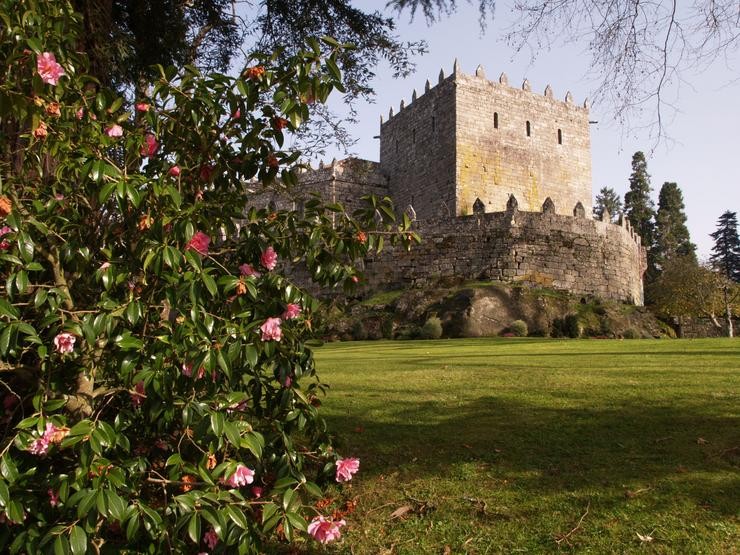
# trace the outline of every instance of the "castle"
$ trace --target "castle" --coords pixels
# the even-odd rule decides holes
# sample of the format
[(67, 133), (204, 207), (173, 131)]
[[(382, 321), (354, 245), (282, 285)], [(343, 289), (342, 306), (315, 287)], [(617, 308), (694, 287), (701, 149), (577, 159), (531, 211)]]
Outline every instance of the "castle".
[(396, 248), (365, 260), (366, 286), (427, 285), (444, 278), (525, 282), (578, 294), (643, 304), (642, 276), (646, 266), (645, 251), (625, 217), (613, 225), (607, 213), (602, 221), (591, 219), (591, 167), (588, 105), (577, 106), (568, 92), (563, 102), (555, 99), (549, 84), (542, 95), (533, 93), (527, 79), (520, 89), (511, 87), (503, 73), (497, 82), (488, 81), (480, 65), (473, 76), (461, 72), (456, 61), (451, 75), (440, 74), (438, 83), (432, 87), (428, 81), (422, 95), (413, 92), (409, 105), (402, 104), (380, 125), (380, 163), (350, 158), (301, 174), (301, 190), (318, 192), (327, 202), (342, 202), (349, 212), (358, 206), (361, 195), (391, 196), (397, 209), (411, 213), (424, 243), (407, 252)]

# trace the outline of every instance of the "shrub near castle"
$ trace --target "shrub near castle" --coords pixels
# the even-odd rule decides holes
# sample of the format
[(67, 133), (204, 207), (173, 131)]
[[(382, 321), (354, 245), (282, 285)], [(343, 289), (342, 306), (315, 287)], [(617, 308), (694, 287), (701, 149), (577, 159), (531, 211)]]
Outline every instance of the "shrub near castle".
[(0, 440), (0, 551), (14, 553), (157, 552), (265, 552), (265, 543), (307, 534), (324, 543), (340, 537), (343, 520), (311, 506), (327, 483), (350, 480), (359, 463), (351, 457), (339, 458), (326, 440), (326, 427), (315, 406), (323, 389), (316, 378), (312, 352), (305, 344), (316, 304), (282, 276), (281, 260), (304, 260), (314, 278), (326, 284), (354, 282), (351, 259), (369, 252), (357, 233), (375, 234), (372, 206), (363, 225), (311, 202), (303, 212), (242, 211), (249, 197), (242, 181), (253, 178), (269, 184), (278, 173), (285, 184), (295, 180), (290, 168), (299, 155), (281, 150), (285, 131), (292, 131), (309, 116), (310, 103), (323, 101), (339, 83), (335, 64), (336, 42), (314, 43), (282, 68), (257, 59), (238, 78), (164, 69), (147, 98), (137, 98), (133, 113), (124, 111), (124, 102), (85, 75), (86, 59), (76, 53), (81, 43), (80, 19), (65, 2), (3, 0), (0, 4), (0, 56), (5, 73), (0, 88), (0, 115), (3, 124), (0, 205), (2, 236), (0, 259), (0, 350), (5, 433)]

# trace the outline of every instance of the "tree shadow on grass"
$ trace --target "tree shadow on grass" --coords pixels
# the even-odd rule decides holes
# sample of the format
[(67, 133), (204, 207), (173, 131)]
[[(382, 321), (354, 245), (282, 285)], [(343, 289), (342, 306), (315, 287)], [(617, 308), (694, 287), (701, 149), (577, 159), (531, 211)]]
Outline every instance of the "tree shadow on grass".
[(722, 415), (736, 413), (731, 410), (719, 410), (712, 415), (702, 405), (665, 406), (634, 404), (622, 399), (618, 407), (558, 408), (537, 406), (503, 397), (484, 396), (451, 409), (433, 401), (419, 400), (392, 407), (387, 398), (377, 402), (383, 421), (364, 415), (327, 416), (329, 428), (339, 434), (340, 452), (362, 457), (364, 476), (378, 476), (399, 470), (411, 476), (449, 477), (451, 470), (464, 463), (482, 464), (501, 477), (515, 477), (519, 487), (538, 495), (544, 492), (587, 490), (591, 488), (626, 488), (638, 484), (654, 484), (669, 477), (680, 486), (679, 494), (724, 515), (737, 515), (740, 510), (740, 449), (740, 418)]

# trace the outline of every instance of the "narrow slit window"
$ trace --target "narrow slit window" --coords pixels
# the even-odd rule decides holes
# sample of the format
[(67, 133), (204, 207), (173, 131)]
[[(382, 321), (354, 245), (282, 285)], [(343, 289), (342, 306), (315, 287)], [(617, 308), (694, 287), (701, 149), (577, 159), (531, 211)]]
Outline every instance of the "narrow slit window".
[(431, 125), (433, 133), (436, 129), (436, 123), (435, 116), (432, 116), (431, 121)]
[(493, 120), (494, 128), (497, 129), (499, 128), (499, 117), (497, 112), (494, 112)]
[(397, 155), (398, 153), (399, 147), (399, 143), (397, 138), (395, 141), (395, 151)]
[(416, 131), (414, 128), (412, 131), (412, 144), (415, 144), (416, 138)]
[(530, 137), (531, 135), (531, 125), (530, 121), (526, 121), (526, 133), (527, 137)]
[(557, 136), (558, 144), (561, 145), (562, 145), (562, 131), (563, 130), (559, 129), (557, 131)]

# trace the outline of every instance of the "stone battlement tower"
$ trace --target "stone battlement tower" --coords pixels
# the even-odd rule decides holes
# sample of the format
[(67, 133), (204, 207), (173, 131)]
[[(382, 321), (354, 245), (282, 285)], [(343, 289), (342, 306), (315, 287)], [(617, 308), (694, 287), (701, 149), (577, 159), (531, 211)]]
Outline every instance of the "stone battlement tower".
[(516, 197), (522, 210), (539, 211), (547, 197), (551, 199), (558, 214), (570, 216), (579, 201), (587, 214), (591, 214), (591, 166), (589, 121), (587, 104), (576, 106), (569, 92), (563, 101), (556, 100), (549, 84), (542, 95), (533, 93), (527, 79), (520, 89), (510, 87), (504, 74), (495, 82), (487, 80), (481, 66), (472, 77), (460, 72), (456, 61), (452, 74), (447, 77), (440, 71), (439, 83), (431, 88), (428, 81), (424, 93), (417, 97), (415, 90), (408, 107), (402, 102), (398, 114), (391, 111), (387, 121), (380, 123), (380, 167), (388, 179), (389, 191), (400, 209), (411, 204), (419, 218), (463, 216), (473, 213), (475, 203), (479, 198), (486, 212), (504, 210), (511, 193)]

